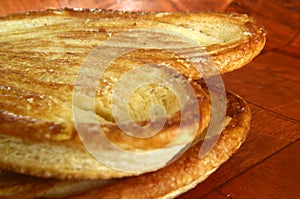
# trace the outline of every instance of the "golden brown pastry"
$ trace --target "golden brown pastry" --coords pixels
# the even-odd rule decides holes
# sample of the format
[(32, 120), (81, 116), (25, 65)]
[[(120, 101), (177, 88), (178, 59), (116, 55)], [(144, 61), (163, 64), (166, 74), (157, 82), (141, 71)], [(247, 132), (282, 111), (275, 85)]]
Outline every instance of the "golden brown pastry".
[[(238, 69), (248, 63), (261, 52), (266, 40), (266, 31), (247, 15), (212, 13), (148, 13), (79, 9), (63, 9), (15, 14), (0, 18), (0, 167), (3, 171), (0, 181), (11, 180), (1, 191), (1, 197), (17, 197), (24, 194), (29, 198), (40, 197), (65, 196), (87, 190), (109, 180), (109, 185), (77, 197), (92, 198), (99, 194), (106, 197), (114, 196), (114, 190), (121, 197), (137, 198), (142, 191), (147, 198), (172, 198), (201, 182), (231, 156), (243, 142), (249, 129), (250, 112), (244, 101), (235, 95), (229, 94), (227, 106), (228, 114), (226, 127), (214, 148), (204, 157), (199, 160), (197, 153), (211, 120), (212, 111), (211, 99), (206, 90), (198, 83), (194, 81)], [(137, 156), (131, 160), (132, 154), (139, 153), (143, 154), (154, 153), (159, 149), (164, 154), (158, 160), (144, 161)], [(125, 171), (106, 162), (99, 161), (98, 154), (103, 155), (117, 165), (124, 165)], [(104, 144), (106, 139), (125, 152), (118, 156), (117, 151), (110, 145)], [(177, 150), (186, 153), (177, 160), (172, 154)], [(137, 134), (125, 134), (123, 127), (133, 130), (138, 129)], [(40, 184), (37, 188), (37, 194), (29, 193), (29, 188), (35, 187), (36, 183)], [(99, 128), (106, 138), (99, 141)], [(90, 146), (96, 151), (96, 155), (86, 146)], [(159, 162), (169, 154), (166, 162)], [(136, 165), (144, 170), (134, 170)], [(162, 128), (156, 128), (158, 124), (164, 124)], [(123, 101), (129, 102), (123, 107)], [(152, 109), (153, 105), (161, 107)], [(148, 168), (149, 163), (155, 166)]]
[(13, 173), (5, 171), (0, 174), (0, 198), (17, 198), (21, 196), (25, 199), (40, 197), (48, 198), (72, 196), (70, 198), (86, 199), (107, 198), (173, 198), (193, 188), (199, 183), (203, 181), (231, 156), (240, 146), (246, 138), (250, 127), (250, 121), (251, 115), (250, 110), (245, 101), (235, 94), (227, 93), (228, 102), (226, 119), (227, 123), (218, 140), (215, 146), (208, 154), (203, 157), (199, 158), (199, 151), (203, 142), (200, 142), (189, 149), (177, 160), (163, 169), (153, 172), (134, 177), (130, 177), (122, 179), (112, 180), (70, 181), (64, 181), (60, 180), (39, 178)]

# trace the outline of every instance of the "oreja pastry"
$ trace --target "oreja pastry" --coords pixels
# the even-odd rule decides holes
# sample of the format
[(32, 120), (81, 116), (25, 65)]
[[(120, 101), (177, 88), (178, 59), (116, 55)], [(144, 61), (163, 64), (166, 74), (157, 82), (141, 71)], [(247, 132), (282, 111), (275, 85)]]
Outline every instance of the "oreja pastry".
[[(197, 81), (240, 68), (257, 56), (265, 45), (266, 31), (247, 15), (212, 13), (148, 13), (79, 9), (63, 9), (15, 14), (0, 18), (0, 151), (0, 167), (2, 174), (0, 181), (4, 182), (9, 179), (10, 183), (0, 189), (0, 197), (17, 197), (21, 194), (24, 198), (47, 197), (65, 197), (87, 191), (78, 198), (117, 197), (138, 198), (141, 192), (145, 198), (171, 198), (186, 191), (202, 181), (230, 157), (239, 147), (246, 138), (250, 122), (250, 110), (242, 99), (233, 94), (227, 93), (227, 117), (220, 127), (226, 126), (212, 150), (203, 157), (199, 158), (199, 150), (210, 124), (212, 113), (211, 93)], [(147, 154), (155, 154), (161, 152), (157, 158), (148, 158)], [(31, 188), (39, 185), (35, 195)], [(99, 132), (103, 132), (104, 138), (99, 139)], [(134, 154), (144, 154), (145, 160), (141, 157)], [(107, 161), (99, 161), (99, 155)]]

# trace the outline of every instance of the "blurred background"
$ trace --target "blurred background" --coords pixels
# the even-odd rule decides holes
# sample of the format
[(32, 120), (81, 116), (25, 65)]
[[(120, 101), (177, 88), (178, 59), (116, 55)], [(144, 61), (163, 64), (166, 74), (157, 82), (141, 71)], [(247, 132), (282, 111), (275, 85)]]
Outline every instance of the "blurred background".
[(0, 11), (1, 15), (9, 14), (13, 12), (19, 12), (31, 10), (38, 10), (48, 8), (59, 8), (68, 7), (72, 8), (76, 7), (93, 8), (112, 9), (116, 10), (139, 11), (193, 11), (202, 10), (219, 11), (223, 11), (233, 0), (0, 0)]

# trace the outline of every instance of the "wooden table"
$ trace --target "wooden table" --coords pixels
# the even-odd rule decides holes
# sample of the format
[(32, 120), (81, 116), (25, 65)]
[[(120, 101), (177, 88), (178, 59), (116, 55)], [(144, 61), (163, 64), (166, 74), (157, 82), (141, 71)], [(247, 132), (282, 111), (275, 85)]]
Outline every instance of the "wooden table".
[(227, 89), (238, 93), (248, 101), (251, 107), (253, 115), (251, 131), (247, 140), (235, 155), (203, 183), (178, 198), (284, 198), (300, 198), (300, 108), (300, 1), (296, 0), (241, 0), (216, 0), (212, 1), (206, 0), (126, 0), (122, 1), (116, 0), (95, 0), (91, 1), (69, 0), (12, 0), (6, 1), (0, 0), (0, 16), (15, 12), (41, 9), (49, 7), (81, 7), (118, 9), (127, 10), (158, 11), (184, 11), (207, 10), (246, 13), (251, 15), (260, 23), (264, 25), (268, 32), (268, 39), (265, 49), (252, 63), (241, 69), (225, 75), (223, 78)]

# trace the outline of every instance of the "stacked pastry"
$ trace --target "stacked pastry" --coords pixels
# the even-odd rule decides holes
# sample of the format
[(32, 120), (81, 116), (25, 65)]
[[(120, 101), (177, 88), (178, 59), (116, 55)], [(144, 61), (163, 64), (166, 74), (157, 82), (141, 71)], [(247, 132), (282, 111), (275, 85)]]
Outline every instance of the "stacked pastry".
[[(219, 75), (239, 68), (250, 62), (263, 48), (266, 38), (265, 30), (247, 15), (210, 13), (137, 13), (101, 10), (73, 9), (64, 9), (16, 14), (0, 18), (0, 151), (0, 198), (173, 198), (196, 186), (210, 175), (234, 153), (245, 140), (250, 127), (251, 112), (245, 101), (235, 94), (228, 92), (221, 93), (218, 85), (209, 85), (210, 79), (218, 79)], [(200, 153), (205, 143), (213, 143), (205, 153)], [(224, 110), (220, 101), (216, 101), (214, 96), (224, 97)], [(216, 115), (220, 115), (219, 119), (215, 119)]]

